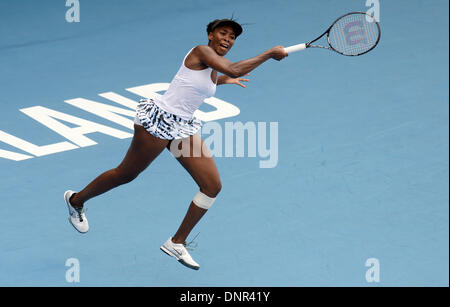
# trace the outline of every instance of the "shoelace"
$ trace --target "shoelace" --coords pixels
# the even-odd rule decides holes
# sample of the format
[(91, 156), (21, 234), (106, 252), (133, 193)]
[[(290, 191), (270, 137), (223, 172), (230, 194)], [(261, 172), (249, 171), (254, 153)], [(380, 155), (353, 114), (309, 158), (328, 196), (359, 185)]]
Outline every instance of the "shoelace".
[(84, 207), (80, 208), (75, 208), (74, 206), (74, 208), (78, 214), (79, 221), (82, 222), (83, 222), (83, 219), (82, 214), (86, 211)]
[(188, 243), (183, 244), (187, 250), (192, 251), (199, 245), (195, 242), (194, 241), (198, 236), (200, 233), (201, 232), (197, 233), (193, 239)]

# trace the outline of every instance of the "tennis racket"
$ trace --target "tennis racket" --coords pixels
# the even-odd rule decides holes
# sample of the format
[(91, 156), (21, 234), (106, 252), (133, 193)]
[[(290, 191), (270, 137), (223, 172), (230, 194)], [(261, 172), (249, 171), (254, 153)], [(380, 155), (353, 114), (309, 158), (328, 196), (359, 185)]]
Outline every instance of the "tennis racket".
[[(380, 41), (381, 33), (380, 25), (375, 19), (375, 18), (363, 12), (351, 12), (340, 17), (321, 35), (312, 41), (288, 47), (284, 49), (288, 54), (310, 48), (321, 48), (331, 50), (346, 56), (360, 56), (374, 49)], [(312, 45), (327, 34), (328, 46)]]

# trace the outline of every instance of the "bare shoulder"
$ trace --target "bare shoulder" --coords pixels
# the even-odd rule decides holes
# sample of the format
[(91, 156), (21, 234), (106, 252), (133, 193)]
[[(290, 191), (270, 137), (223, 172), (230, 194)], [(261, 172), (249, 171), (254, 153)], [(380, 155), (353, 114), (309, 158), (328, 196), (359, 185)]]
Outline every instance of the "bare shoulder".
[(209, 54), (213, 51), (212, 48), (207, 45), (199, 45), (195, 47), (194, 47), (191, 53), (192, 53), (197, 56), (201, 56)]
[(212, 49), (209, 46), (205, 45), (199, 45), (193, 48), (193, 49), (187, 57), (185, 61), (185, 64), (188, 68), (196, 70), (200, 70), (205, 68), (208, 66), (203, 63), (202, 59), (204, 58), (205, 54), (208, 54), (208, 49)]

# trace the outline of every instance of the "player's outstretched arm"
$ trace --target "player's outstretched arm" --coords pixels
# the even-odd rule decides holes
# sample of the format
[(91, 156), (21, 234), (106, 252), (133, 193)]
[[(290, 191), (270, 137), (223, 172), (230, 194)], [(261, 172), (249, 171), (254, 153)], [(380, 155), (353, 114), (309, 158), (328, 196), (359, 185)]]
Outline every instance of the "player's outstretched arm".
[(201, 46), (197, 46), (193, 51), (202, 63), (232, 78), (238, 78), (247, 74), (263, 63), (271, 58), (279, 61), (288, 56), (283, 46), (276, 46), (254, 57), (234, 63), (218, 55), (213, 49), (208, 46), (203, 45)]

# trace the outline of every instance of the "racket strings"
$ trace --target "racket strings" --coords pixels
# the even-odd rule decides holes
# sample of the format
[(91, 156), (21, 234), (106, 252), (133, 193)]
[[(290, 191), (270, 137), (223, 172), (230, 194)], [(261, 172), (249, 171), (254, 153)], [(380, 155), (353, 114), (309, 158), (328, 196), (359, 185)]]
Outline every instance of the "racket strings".
[(373, 17), (365, 14), (357, 13), (359, 14), (350, 14), (343, 17), (336, 22), (331, 29), (329, 35), (329, 42), (332, 48), (345, 55), (356, 56), (367, 52), (374, 48), (379, 41), (380, 33), (378, 24)]

